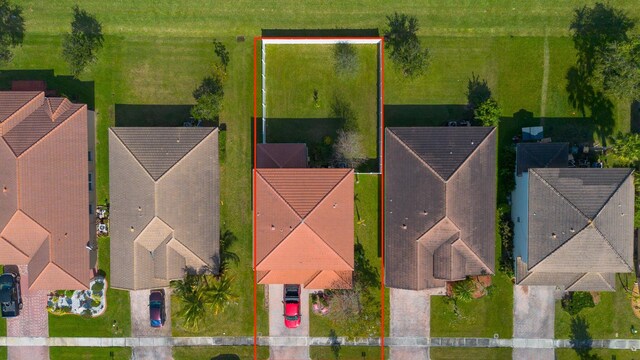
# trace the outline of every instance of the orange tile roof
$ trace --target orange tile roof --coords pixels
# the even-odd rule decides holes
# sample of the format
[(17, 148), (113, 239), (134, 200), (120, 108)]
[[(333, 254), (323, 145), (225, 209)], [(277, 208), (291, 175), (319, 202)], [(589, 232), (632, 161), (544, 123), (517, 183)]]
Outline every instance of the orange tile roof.
[(33, 290), (83, 289), (88, 287), (90, 273), (89, 254), (85, 247), (90, 238), (89, 191), (87, 181), (89, 166), (87, 159), (88, 147), (87, 105), (73, 104), (63, 98), (46, 98), (43, 92), (0, 92), (0, 130), (0, 191), (0, 249), (8, 250), (0, 255), (0, 264), (28, 264), (30, 274), (28, 287)]
[(259, 283), (267, 284), (300, 283), (306, 288), (320, 289), (329, 288), (351, 288), (351, 276), (354, 266), (354, 194), (353, 169), (258, 169), (256, 173), (257, 221), (255, 228), (257, 232), (257, 245), (255, 253), (259, 275)]

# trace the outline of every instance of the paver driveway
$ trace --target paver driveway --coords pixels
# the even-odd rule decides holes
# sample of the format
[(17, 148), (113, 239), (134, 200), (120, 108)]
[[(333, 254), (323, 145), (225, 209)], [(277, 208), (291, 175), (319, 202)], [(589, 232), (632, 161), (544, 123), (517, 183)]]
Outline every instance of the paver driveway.
[[(18, 317), (7, 320), (7, 336), (14, 337), (48, 337), (49, 332), (48, 327), (48, 313), (46, 308), (47, 302), (47, 291), (29, 291), (28, 287), (29, 281), (29, 276), (26, 265), (18, 266), (5, 266), (5, 271), (10, 272), (15, 272), (19, 271), (21, 278), (21, 289), (23, 301), (23, 308)], [(22, 359), (34, 360), (49, 359), (49, 351), (48, 347), (9, 347), (7, 351), (9, 360), (24, 360)]]
[[(428, 292), (422, 291), (405, 290), (390, 288), (390, 302), (391, 308), (390, 315), (391, 319), (390, 328), (390, 337), (426, 338), (430, 336), (430, 296)], [(406, 346), (398, 347), (394, 346), (390, 348), (390, 359), (396, 360), (429, 359), (429, 350), (425, 347), (416, 347)]]
[[(554, 286), (526, 286), (516, 285), (514, 288), (514, 325), (513, 323), (514, 338), (533, 339), (554, 339), (554, 331), (555, 311)], [(555, 358), (554, 349), (529, 349), (513, 348), (513, 359), (522, 360), (543, 360), (547, 359), (551, 360)]]
[[(160, 328), (154, 328), (150, 326), (149, 309), (149, 300), (150, 290), (139, 290), (130, 292), (131, 317), (132, 335), (135, 337), (171, 337), (171, 319), (170, 315), (171, 303), (170, 289), (165, 287), (165, 304), (166, 320), (164, 326)], [(133, 359), (140, 360), (168, 360), (172, 359), (172, 348), (168, 346), (160, 346), (156, 347), (133, 347)]]
[[(269, 336), (277, 336), (300, 337), (306, 339), (309, 335), (309, 291), (302, 288), (301, 299), (301, 323), (299, 327), (294, 329), (289, 329), (284, 325), (283, 310), (283, 285), (268, 285), (269, 293)], [(283, 359), (294, 360), (303, 359), (305, 360), (310, 358), (308, 346), (270, 346), (271, 359), (278, 360)], [(302, 342), (307, 345), (307, 340)]]

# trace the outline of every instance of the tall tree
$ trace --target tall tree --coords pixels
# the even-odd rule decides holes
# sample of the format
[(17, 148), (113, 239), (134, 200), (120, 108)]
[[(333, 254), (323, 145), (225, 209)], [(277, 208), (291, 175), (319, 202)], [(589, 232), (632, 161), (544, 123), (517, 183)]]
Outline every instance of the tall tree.
[(482, 126), (497, 126), (501, 115), (501, 109), (498, 104), (493, 98), (489, 98), (489, 99), (479, 105), (474, 111), (474, 118), (482, 124)]
[(14, 47), (22, 44), (24, 37), (25, 30), (24, 19), (22, 15), (22, 8), (17, 5), (11, 5), (9, 0), (0, 0), (0, 64), (6, 64), (12, 59), (13, 55), (11, 49)]
[(621, 99), (625, 99), (640, 100), (640, 38), (636, 37), (627, 41), (611, 44), (603, 55), (599, 57), (595, 66), (594, 77), (594, 81), (602, 87), (605, 92)]
[(629, 18), (624, 12), (609, 5), (601, 3), (597, 3), (592, 7), (584, 6), (575, 10), (574, 17), (570, 27), (575, 48), (578, 52), (578, 60), (579, 66), (588, 76), (592, 74), (596, 59), (605, 53), (611, 44), (628, 40), (627, 32), (634, 27), (634, 21)]
[(218, 57), (225, 71), (230, 60), (230, 54), (225, 45), (221, 42), (214, 38), (213, 42), (214, 48), (214, 52)]
[(625, 134), (620, 134), (615, 138), (612, 146), (612, 150), (615, 160), (619, 166), (631, 166), (636, 167), (640, 166), (640, 133), (627, 133)]
[(238, 297), (232, 292), (232, 284), (233, 278), (222, 276), (217, 280), (210, 283), (208, 287), (204, 291), (204, 295), (206, 303), (212, 310), (215, 316), (221, 312), (231, 303), (236, 301)]
[(211, 75), (204, 78), (200, 85), (193, 91), (193, 96), (196, 101), (196, 105), (191, 110), (191, 115), (197, 120), (216, 122), (220, 112), (222, 109), (222, 102), (224, 95), (224, 90), (223, 88), (225, 76), (224, 70), (218, 67), (215, 67)]
[(387, 28), (384, 33), (385, 39), (385, 49), (390, 49), (390, 58), (402, 71), (404, 75), (410, 77), (422, 74), (427, 68), (429, 64), (430, 54), (427, 48), (423, 49), (416, 34), (419, 28), (418, 20), (415, 16), (411, 16), (404, 14), (398, 14), (397, 12), (392, 15), (387, 16)]
[(71, 25), (71, 32), (64, 35), (62, 56), (69, 65), (72, 75), (76, 77), (91, 63), (95, 61), (97, 51), (102, 48), (104, 39), (102, 32), (102, 26), (95, 16), (76, 6), (73, 7), (74, 16)]
[(366, 160), (366, 155), (364, 149), (362, 135), (355, 131), (350, 131), (338, 130), (336, 140), (334, 144), (334, 152), (337, 161), (344, 162), (348, 168), (356, 168)]

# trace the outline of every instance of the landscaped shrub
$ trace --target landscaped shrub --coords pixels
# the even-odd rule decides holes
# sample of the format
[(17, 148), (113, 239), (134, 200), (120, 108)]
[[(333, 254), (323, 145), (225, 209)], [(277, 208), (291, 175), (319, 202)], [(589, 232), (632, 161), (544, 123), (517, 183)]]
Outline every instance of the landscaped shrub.
[(102, 282), (96, 282), (92, 285), (91, 290), (94, 292), (98, 292), (103, 290), (104, 288), (104, 283)]
[(513, 239), (513, 229), (514, 225), (511, 219), (510, 208), (506, 205), (501, 205), (498, 210), (498, 231), (501, 238), (501, 247), (500, 270), (511, 276), (514, 274)]
[(570, 292), (566, 294), (563, 298), (561, 302), (563, 309), (573, 316), (577, 315), (580, 311), (586, 308), (590, 308), (595, 307), (592, 295), (588, 292), (582, 292)]

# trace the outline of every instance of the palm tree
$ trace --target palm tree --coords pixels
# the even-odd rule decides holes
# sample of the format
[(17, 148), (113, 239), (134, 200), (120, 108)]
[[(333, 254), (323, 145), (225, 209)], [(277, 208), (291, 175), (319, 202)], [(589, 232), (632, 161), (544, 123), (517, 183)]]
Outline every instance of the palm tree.
[(184, 320), (184, 326), (197, 331), (199, 324), (205, 315), (205, 311), (204, 292), (200, 290), (201, 286), (197, 286), (199, 287), (190, 292), (185, 296), (180, 298), (180, 308), (177, 314)]
[(222, 230), (220, 238), (220, 257), (218, 269), (217, 273), (213, 272), (218, 278), (224, 275), (224, 274), (229, 267), (230, 263), (237, 265), (240, 261), (239, 256), (235, 253), (229, 250), (230, 246), (238, 239), (231, 231), (227, 230)]
[(222, 276), (216, 281), (211, 283), (207, 288), (203, 289), (203, 296), (208, 306), (213, 310), (214, 316), (223, 311), (229, 303), (236, 301), (238, 297), (232, 293), (232, 285), (233, 277)]

